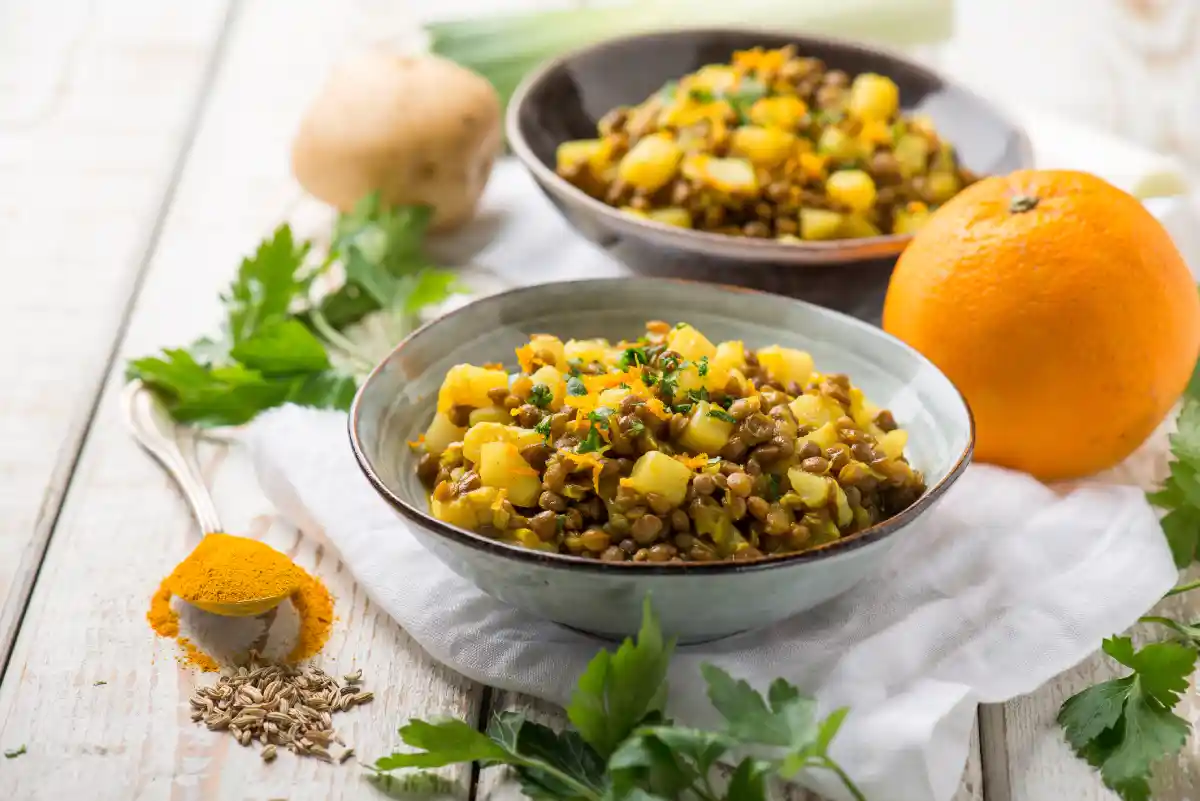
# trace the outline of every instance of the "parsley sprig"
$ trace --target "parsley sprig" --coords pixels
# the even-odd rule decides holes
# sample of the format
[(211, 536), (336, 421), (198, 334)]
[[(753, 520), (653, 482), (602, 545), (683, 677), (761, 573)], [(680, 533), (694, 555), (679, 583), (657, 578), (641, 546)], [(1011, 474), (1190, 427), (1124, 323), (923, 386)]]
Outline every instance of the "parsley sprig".
[[(422, 308), (445, 300), (455, 290), (453, 273), (434, 268), (420, 249), (432, 211), (426, 207), (386, 208), (372, 194), (336, 221), (329, 251), (322, 260), (311, 259), (312, 243), (296, 240), (288, 224), (280, 225), (241, 265), (230, 287), (220, 296), (226, 314), (219, 336), (200, 338), (187, 347), (164, 349), (161, 353), (132, 360), (127, 366), (127, 378), (139, 379), (157, 395), (177, 421), (204, 426), (240, 425), (270, 408), (286, 403), (322, 408), (347, 409), (357, 388), (358, 375), (372, 366), (375, 360), (344, 332), (369, 314), (384, 313), (395, 338), (408, 332)], [(313, 283), (338, 265), (346, 277), (339, 289), (314, 299)]]
[[(1189, 722), (1173, 712), (1195, 668), (1200, 646), (1200, 622), (1189, 622), (1149, 614), (1138, 621), (1166, 629), (1171, 638), (1135, 649), (1129, 637), (1115, 636), (1103, 641), (1103, 651), (1131, 671), (1125, 676), (1091, 686), (1065, 701), (1057, 717), (1067, 740), (1078, 756), (1097, 769), (1106, 785), (1125, 801), (1149, 801), (1153, 765), (1180, 752), (1191, 731)], [(1161, 522), (1177, 566), (1184, 569), (1197, 559), (1200, 542), (1200, 366), (1187, 389), (1177, 423), (1177, 432), (1170, 437), (1171, 460), (1169, 477), (1160, 489), (1148, 496), (1151, 503), (1167, 511)], [(1168, 597), (1200, 588), (1200, 580), (1179, 585), (1167, 593)]]
[[(819, 720), (815, 703), (782, 678), (772, 683), (765, 696), (715, 666), (706, 664), (701, 669), (710, 701), (723, 721), (716, 731), (679, 726), (664, 716), (667, 693), (666, 676), (675, 641), (665, 639), (647, 600), (638, 638), (626, 640), (615, 652), (601, 651), (587, 666), (565, 711), (571, 725), (559, 732), (514, 712), (499, 713), (483, 732), (461, 720), (411, 721), (398, 731), (403, 742), (416, 751), (395, 753), (378, 759), (372, 767), (378, 775), (409, 768), (428, 769), (464, 762), (510, 765), (526, 796), (537, 799), (571, 799), (579, 801), (651, 801), (690, 797), (703, 801), (767, 801), (771, 777), (793, 778), (802, 770), (821, 769), (835, 773), (855, 800), (865, 800), (846, 772), (829, 756), (829, 748), (848, 710), (842, 708)], [(723, 791), (712, 781), (719, 762), (751, 749), (754, 755), (740, 757)]]

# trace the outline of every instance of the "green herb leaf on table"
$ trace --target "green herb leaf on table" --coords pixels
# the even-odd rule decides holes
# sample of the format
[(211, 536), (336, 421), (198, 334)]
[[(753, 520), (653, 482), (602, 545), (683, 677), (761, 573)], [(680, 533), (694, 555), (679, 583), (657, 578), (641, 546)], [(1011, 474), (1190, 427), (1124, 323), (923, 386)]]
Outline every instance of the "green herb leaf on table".
[(1200, 544), (1200, 400), (1189, 396), (1185, 399), (1177, 421), (1177, 430), (1170, 438), (1172, 460), (1169, 476), (1160, 489), (1147, 496), (1151, 503), (1167, 511), (1162, 524), (1177, 566), (1184, 568), (1197, 557), (1197, 549)]
[(1197, 654), (1195, 647), (1173, 642), (1152, 643), (1136, 651), (1129, 637), (1113, 637), (1104, 641), (1103, 650), (1113, 658), (1133, 671), (1130, 675), (1090, 687), (1065, 701), (1057, 717), (1068, 741), (1077, 754), (1099, 770), (1103, 781), (1126, 801), (1144, 801), (1150, 798), (1149, 779), (1153, 764), (1178, 752), (1186, 741), (1190, 728), (1188, 722), (1171, 711), (1188, 685), (1188, 677), (1194, 668)]
[(4, 751), (4, 757), (7, 759), (14, 759), (27, 753), (26, 746), (23, 744), (18, 747), (13, 749), (8, 749)]
[[(712, 695), (729, 722), (728, 731), (708, 731), (678, 726), (663, 717), (667, 669), (674, 643), (666, 641), (647, 600), (638, 637), (625, 640), (615, 653), (601, 651), (589, 664), (566, 711), (573, 726), (558, 732), (510, 711), (496, 716), (483, 734), (463, 722), (410, 723), (399, 731), (404, 743), (420, 751), (392, 754), (375, 762), (377, 776), (398, 769), (439, 767), (457, 762), (479, 762), (481, 766), (509, 765), (527, 797), (573, 801), (664, 801), (693, 797), (702, 801), (766, 801), (768, 778), (811, 766), (835, 772), (855, 800), (864, 798), (827, 750), (846, 712), (842, 709), (820, 722), (813, 720), (813, 703), (784, 680), (773, 683), (766, 701), (753, 690), (711, 666), (705, 670), (713, 685)], [(755, 756), (743, 759), (736, 767), (724, 793), (716, 791), (712, 776), (719, 760), (737, 746), (779, 743), (780, 759)], [(767, 727), (766, 741), (757, 726)]]
[[(173, 348), (128, 362), (127, 378), (140, 380), (157, 395), (176, 421), (204, 426), (229, 426), (247, 423), (264, 410), (287, 403), (319, 408), (348, 409), (357, 388), (357, 378), (338, 365), (340, 356), (363, 369), (374, 362), (340, 331), (381, 308), (404, 324), (399, 334), (406, 333), (421, 308), (445, 300), (455, 289), (453, 273), (431, 268), (420, 247), (431, 213), (423, 207), (384, 208), (373, 195), (336, 221), (332, 249), (320, 265), (310, 262), (311, 243), (296, 240), (289, 226), (281, 225), (243, 261), (230, 285), (220, 296), (226, 313), (221, 338), (200, 338), (187, 348)], [(315, 305), (310, 296), (315, 278), (340, 261), (347, 272), (347, 283)]]

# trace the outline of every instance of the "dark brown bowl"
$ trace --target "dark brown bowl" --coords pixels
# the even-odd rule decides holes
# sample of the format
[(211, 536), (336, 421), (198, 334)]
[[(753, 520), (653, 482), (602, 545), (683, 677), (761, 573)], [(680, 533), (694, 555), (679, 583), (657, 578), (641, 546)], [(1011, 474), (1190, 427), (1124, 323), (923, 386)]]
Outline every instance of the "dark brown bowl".
[(750, 30), (694, 29), (640, 35), (609, 40), (555, 59), (528, 76), (514, 93), (507, 112), (507, 136), (512, 149), (550, 199), (580, 232), (611, 252), (638, 273), (741, 285), (797, 297), (877, 322), (892, 266), (911, 236), (895, 235), (819, 242), (789, 243), (694, 231), (652, 222), (624, 213), (589, 196), (555, 174), (555, 148), (564, 141), (595, 137), (598, 120), (614, 106), (637, 104), (669, 81), (707, 64), (728, 62), (734, 51), (759, 46), (775, 48), (794, 43), (802, 55), (818, 57), (831, 67), (851, 73), (874, 72), (888, 76), (899, 85), (902, 108), (931, 116), (939, 133), (955, 146), (964, 165), (978, 175), (1001, 174), (1032, 166), (1032, 147), (1022, 130), (982, 99), (914, 62), (876, 48), (824, 38)]

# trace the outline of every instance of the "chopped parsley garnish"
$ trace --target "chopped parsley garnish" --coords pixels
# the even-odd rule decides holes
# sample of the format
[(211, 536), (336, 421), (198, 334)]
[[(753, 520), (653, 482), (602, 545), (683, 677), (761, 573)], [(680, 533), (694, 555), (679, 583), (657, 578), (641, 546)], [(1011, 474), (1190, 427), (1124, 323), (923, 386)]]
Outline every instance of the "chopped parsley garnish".
[(707, 376), (709, 369), (709, 360), (707, 356), (703, 356), (697, 364), (697, 368), (699, 376), (703, 377)]
[(677, 331), (678, 330), (688, 327), (689, 325), (688, 323), (681, 321), (676, 323), (674, 327)]
[(647, 387), (653, 387), (658, 381), (658, 375), (650, 371), (644, 371), (643, 376), (643, 381)]
[(577, 397), (586, 396), (588, 393), (584, 384), (578, 375), (573, 375), (566, 381), (566, 391), (568, 395)]
[(562, 532), (565, 528), (566, 516), (565, 514), (558, 514), (556, 517), (556, 527), (558, 532)]
[(733, 396), (726, 396), (718, 402), (721, 407), (727, 410), (731, 408), (735, 400)]
[(660, 365), (663, 370), (668, 372), (677, 370), (683, 365), (680, 357), (674, 353), (670, 353), (660, 357)]
[(633, 347), (624, 350), (617, 364), (621, 370), (627, 370), (632, 367), (643, 366), (649, 364), (649, 358), (644, 347)]
[(625, 382), (621, 382), (623, 383), (618, 384), (618, 388), (626, 389), (627, 390), (631, 390), (631, 386)]
[(736, 423), (736, 419), (725, 410), (717, 408), (713, 408), (708, 411), (708, 416), (730, 423)]
[(692, 408), (693, 404), (689, 403), (682, 403), (673, 407), (673, 411), (682, 414), (686, 414), (690, 412)]
[(659, 379), (660, 388), (660, 392), (668, 402), (673, 399), (678, 387), (678, 371), (669, 371), (662, 374)]
[(576, 449), (576, 453), (586, 453), (599, 451), (604, 447), (604, 443), (595, 424), (589, 427), (588, 433), (584, 440), (580, 442)]
[(540, 422), (535, 425), (533, 430), (541, 435), (549, 442), (552, 435), (551, 432), (551, 418), (548, 416), (543, 418)]
[(573, 377), (578, 377), (581, 373), (583, 364), (581, 360), (577, 359), (572, 359), (567, 362), (569, 374)]
[(612, 409), (607, 407), (600, 407), (595, 410), (588, 413), (588, 420), (603, 429), (607, 429), (609, 425), (609, 418), (616, 412)]
[(641, 420), (634, 418), (628, 425), (628, 435), (635, 438), (641, 435), (645, 431), (645, 427)]
[(545, 384), (539, 383), (532, 386), (528, 400), (534, 406), (544, 409), (548, 407), (553, 398), (552, 390)]
[(688, 93), (691, 100), (698, 103), (711, 103), (716, 99), (714, 94), (709, 90), (701, 88), (692, 88)]
[(705, 401), (709, 401), (709, 395), (707, 389), (702, 387), (698, 390), (688, 390), (687, 395), (688, 399), (693, 402)]

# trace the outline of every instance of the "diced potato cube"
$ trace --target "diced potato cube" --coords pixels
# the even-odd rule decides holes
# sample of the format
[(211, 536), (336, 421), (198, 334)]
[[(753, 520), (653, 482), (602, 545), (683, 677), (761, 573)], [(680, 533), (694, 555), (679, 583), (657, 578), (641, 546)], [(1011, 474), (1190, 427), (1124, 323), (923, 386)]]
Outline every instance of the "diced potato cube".
[(880, 410), (878, 406), (868, 400), (860, 389), (856, 387), (851, 387), (848, 394), (850, 398), (849, 411), (850, 416), (860, 428), (866, 429), (874, 421)]
[(597, 339), (579, 340), (571, 339), (566, 342), (564, 348), (564, 356), (568, 362), (577, 360), (585, 364), (596, 362), (605, 362), (611, 350), (611, 346), (606, 339)]
[(741, 370), (746, 366), (744, 342), (735, 340), (723, 342), (717, 345), (715, 354), (711, 359), (711, 370), (721, 374), (727, 374), (733, 370)]
[(749, 114), (751, 121), (759, 126), (790, 130), (794, 130), (804, 118), (808, 110), (805, 102), (795, 95), (779, 95), (781, 96), (765, 97), (758, 100), (752, 105)]
[(626, 214), (645, 219), (649, 219), (649, 212), (630, 206), (622, 206), (618, 209)]
[(674, 328), (668, 333), (667, 342), (669, 349), (676, 351), (686, 360), (696, 362), (706, 357), (711, 361), (716, 356), (716, 349), (706, 337), (691, 325), (684, 324)]
[(548, 355), (553, 357), (553, 362), (551, 366), (561, 368), (565, 366), (565, 350), (562, 342), (557, 336), (542, 334), (537, 334), (531, 337), (530, 344), (535, 355)]
[(810, 379), (813, 368), (813, 359), (807, 352), (775, 345), (759, 349), (757, 354), (760, 365), (765, 369), (772, 378), (785, 385), (794, 381), (803, 387)]
[(848, 207), (853, 211), (862, 212), (871, 209), (874, 205), (876, 194), (876, 189), (874, 181), (864, 170), (840, 170), (831, 174), (826, 181), (826, 192), (829, 198)]
[(683, 160), (682, 173), (689, 179), (701, 184), (729, 194), (755, 194), (758, 190), (758, 182), (753, 166), (748, 160), (736, 158), (718, 158), (703, 154), (690, 154)]
[(832, 480), (830, 483), (834, 489), (837, 520), (837, 525), (840, 527), (848, 526), (854, 519), (853, 512), (849, 504), (846, 494), (839, 484)]
[(601, 391), (598, 399), (598, 407), (604, 407), (613, 409), (617, 409), (623, 400), (632, 393), (629, 389), (622, 387), (615, 387)]
[(839, 233), (842, 238), (861, 238), (881, 235), (880, 229), (862, 215), (857, 213), (845, 215)]
[(834, 423), (826, 423), (817, 429), (802, 437), (798, 438), (798, 442), (811, 441), (823, 450), (827, 449), (839, 441), (839, 435)]
[(463, 458), (474, 465), (481, 461), (481, 450), (484, 445), (495, 442), (508, 443), (520, 448), (542, 442), (544, 438), (534, 430), (495, 422), (481, 422), (469, 428), (461, 439), (463, 443)]
[(465, 529), (473, 529), (478, 525), (475, 511), (471, 504), (462, 496), (449, 501), (439, 501), (431, 498), (430, 511), (434, 518)]
[(899, 88), (890, 78), (872, 73), (864, 73), (857, 76), (851, 85), (847, 110), (850, 116), (860, 120), (886, 121), (899, 111)]
[(668, 208), (655, 209), (650, 211), (645, 215), (651, 220), (664, 224), (684, 228), (692, 228), (692, 220), (691, 213), (685, 209), (680, 207), (666, 207)]
[(731, 140), (731, 151), (734, 155), (746, 157), (755, 165), (767, 168), (775, 167), (784, 161), (794, 152), (797, 140), (794, 134), (777, 128), (769, 128), (757, 126), (742, 126), (733, 132)]
[(834, 401), (822, 395), (806, 395), (796, 397), (789, 406), (798, 424), (816, 428), (836, 421), (843, 413), (839, 405)]
[(929, 209), (922, 204), (913, 203), (906, 207), (896, 210), (893, 216), (893, 232), (899, 234), (914, 234), (929, 221), (930, 215)]
[(860, 144), (839, 128), (829, 126), (823, 130), (817, 144), (817, 153), (839, 160), (848, 160), (856, 158), (862, 154)]
[(731, 66), (720, 64), (711, 64), (702, 67), (686, 79), (687, 89), (703, 89), (715, 94), (722, 94), (733, 87), (740, 79), (740, 73)]
[(917, 134), (905, 134), (898, 139), (893, 149), (893, 154), (898, 164), (901, 175), (906, 178), (911, 178), (925, 171), (929, 154), (929, 143), (924, 137)]
[(945, 203), (961, 189), (961, 182), (957, 174), (949, 170), (932, 172), (928, 177), (927, 188), (928, 199), (935, 204)]
[(654, 493), (662, 496), (672, 505), (677, 506), (683, 503), (693, 473), (689, 468), (671, 457), (658, 451), (649, 451), (641, 456), (634, 465), (631, 475), (622, 484), (643, 495)]
[(462, 427), (455, 426), (444, 413), (437, 413), (424, 435), (424, 446), (427, 452), (439, 454), (446, 450), (450, 443), (462, 441), (467, 429)]
[(530, 377), (534, 385), (543, 384), (550, 390), (553, 398), (552, 407), (560, 405), (565, 400), (566, 383), (560, 371), (554, 367), (546, 365), (535, 371)]
[(649, 192), (655, 191), (668, 183), (675, 176), (683, 151), (668, 134), (651, 134), (640, 139), (619, 162), (618, 177), (631, 186)]
[(824, 505), (828, 502), (830, 494), (830, 484), (837, 484), (826, 477), (807, 472), (801, 468), (793, 467), (788, 470), (788, 477), (793, 490), (799, 497), (802, 503), (809, 509), (817, 509)]
[(594, 159), (602, 158), (606, 145), (603, 139), (588, 139), (567, 141), (558, 146), (556, 153), (556, 163), (559, 170), (573, 170), (588, 164)]
[(489, 369), (467, 364), (459, 364), (449, 370), (439, 391), (438, 402), (438, 411), (443, 412), (449, 411), (454, 405), (464, 405), (476, 408), (492, 405), (487, 393), (494, 389), (508, 388), (508, 374), (502, 369)]
[(481, 449), (478, 471), (482, 485), (506, 490), (509, 501), (516, 506), (528, 507), (534, 506), (541, 491), (541, 481), (536, 470), (521, 457), (515, 444), (504, 441), (495, 441), (484, 444)]
[(693, 453), (715, 455), (727, 444), (735, 424), (711, 415), (710, 411), (715, 408), (708, 401), (701, 401), (694, 404), (690, 414), (688, 426), (684, 430), (679, 442), (685, 448)]
[(511, 533), (511, 541), (514, 543), (530, 549), (544, 551), (551, 551), (555, 550), (554, 544), (542, 541), (530, 528), (519, 528)]
[(901, 457), (907, 444), (908, 434), (904, 429), (896, 429), (886, 433), (879, 439), (877, 446), (888, 458), (897, 459)]
[(839, 238), (844, 215), (829, 210), (812, 208), (801, 208), (799, 212), (799, 219), (801, 238), (809, 241), (830, 240)]
[(489, 406), (472, 410), (469, 416), (469, 425), (474, 426), (480, 423), (489, 422), (503, 424), (508, 424), (512, 422), (512, 416), (507, 408), (495, 406)]

